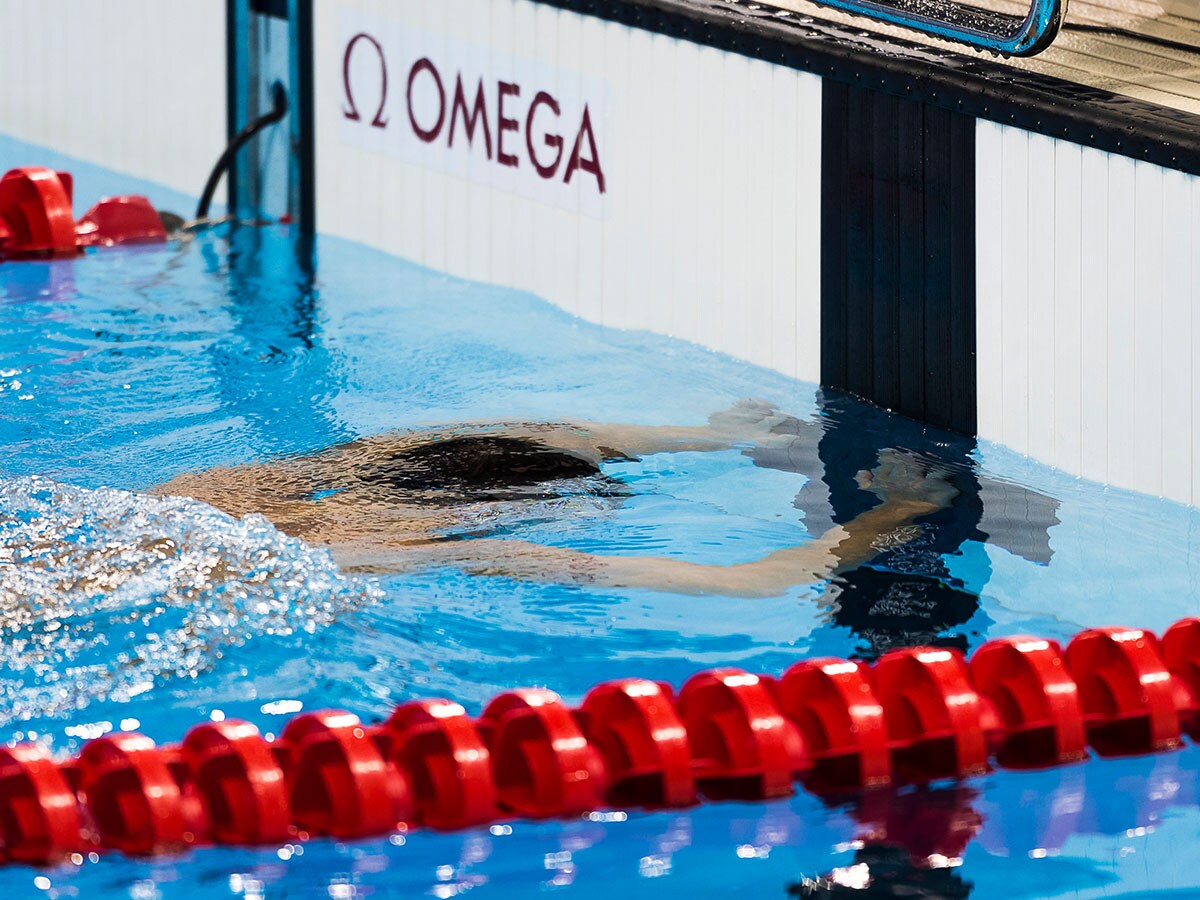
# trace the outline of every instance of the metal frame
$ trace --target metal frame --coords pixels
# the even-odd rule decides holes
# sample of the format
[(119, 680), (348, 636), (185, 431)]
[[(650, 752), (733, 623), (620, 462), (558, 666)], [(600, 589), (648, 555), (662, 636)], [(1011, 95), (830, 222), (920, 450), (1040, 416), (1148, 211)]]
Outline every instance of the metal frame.
[(1016, 16), (964, 5), (946, 0), (816, 0), (820, 5), (902, 26), (936, 37), (1007, 56), (1033, 56), (1047, 49), (1054, 40), (1065, 19), (1068, 0), (1034, 0), (1027, 15), (1022, 19)]

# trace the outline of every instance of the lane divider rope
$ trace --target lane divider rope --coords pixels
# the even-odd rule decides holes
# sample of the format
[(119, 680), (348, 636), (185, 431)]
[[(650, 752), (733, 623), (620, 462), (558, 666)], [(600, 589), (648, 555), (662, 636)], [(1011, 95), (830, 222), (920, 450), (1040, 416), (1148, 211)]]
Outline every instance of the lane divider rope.
[(147, 856), (197, 845), (268, 845), (320, 836), (349, 840), (416, 828), (457, 830), (507, 819), (575, 816), (608, 806), (665, 808), (723, 799), (766, 799), (790, 795), (798, 781), (819, 794), (834, 794), (979, 775), (991, 767), (1032, 768), (1074, 763), (1087, 757), (1151, 753), (1179, 747), (1183, 734), (1200, 739), (1200, 617), (1174, 623), (1160, 638), (1145, 630), (1114, 627), (1086, 629), (1063, 650), (1056, 641), (1020, 636), (988, 641), (968, 660), (954, 649), (914, 648), (890, 651), (873, 666), (831, 657), (799, 661), (777, 679), (728, 667), (697, 673), (676, 694), (669, 685), (643, 679), (610, 680), (593, 688), (575, 710), (546, 688), (516, 689), (496, 696), (476, 719), (450, 699), (403, 702), (382, 725), (366, 725), (350, 712), (331, 710), (299, 714), (270, 742), (249, 722), (230, 720), (197, 724), (178, 745), (158, 746), (138, 732), (108, 735), (89, 741), (72, 759), (56, 760), (38, 743), (0, 747), (0, 862), (46, 865), (76, 854), (106, 849)]

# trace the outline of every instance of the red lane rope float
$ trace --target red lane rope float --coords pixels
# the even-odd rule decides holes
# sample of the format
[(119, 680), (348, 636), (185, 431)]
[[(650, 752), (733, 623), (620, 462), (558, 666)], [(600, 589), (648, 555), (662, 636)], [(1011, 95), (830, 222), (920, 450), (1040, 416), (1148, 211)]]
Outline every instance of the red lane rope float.
[(146, 197), (138, 195), (105, 198), (96, 204), (76, 223), (72, 215), (73, 179), (70, 174), (36, 166), (11, 169), (0, 178), (0, 261), (73, 257), (87, 247), (135, 243), (162, 243), (168, 239), (161, 217)]
[(574, 816), (608, 805), (661, 808), (723, 798), (764, 799), (789, 795), (799, 780), (818, 793), (977, 775), (995, 764), (1015, 768), (1068, 764), (1089, 755), (1138, 754), (1172, 749), (1200, 729), (1200, 617), (1176, 622), (1161, 638), (1138, 629), (1096, 628), (1079, 633), (1064, 650), (1054, 641), (1019, 636), (988, 641), (968, 661), (957, 651), (923, 647), (892, 651), (873, 665), (828, 658), (797, 662), (779, 680), (726, 667), (696, 674), (674, 696), (669, 686), (644, 679), (609, 681), (594, 687), (576, 710), (546, 689), (518, 689), (494, 698), (477, 719), (448, 699), (404, 702), (383, 725), (368, 726), (344, 710), (301, 714), (289, 722), (277, 740), (268, 741), (248, 722), (198, 724), (179, 745), (159, 747), (140, 734), (109, 735), (87, 743), (75, 759), (55, 761), (37, 744), (0, 747), (0, 862), (42, 864), (100, 847), (140, 856), (206, 843), (245, 845), (272, 844), (319, 835), (353, 839), (415, 827), (456, 830), (515, 816), (535, 818)]

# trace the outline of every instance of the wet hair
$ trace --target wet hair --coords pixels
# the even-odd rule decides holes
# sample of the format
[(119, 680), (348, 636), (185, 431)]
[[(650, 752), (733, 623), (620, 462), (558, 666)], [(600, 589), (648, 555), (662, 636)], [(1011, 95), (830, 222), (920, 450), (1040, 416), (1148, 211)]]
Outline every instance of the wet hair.
[[(400, 495), (398, 499), (422, 505), (447, 506), (480, 501), (542, 500), (572, 494), (588, 493), (608, 496), (618, 492), (619, 483), (602, 475), (597, 464), (581, 456), (528, 439), (494, 435), (472, 435), (433, 441), (406, 448), (356, 474), (361, 483)], [(587, 479), (583, 484), (569, 484), (580, 479)]]

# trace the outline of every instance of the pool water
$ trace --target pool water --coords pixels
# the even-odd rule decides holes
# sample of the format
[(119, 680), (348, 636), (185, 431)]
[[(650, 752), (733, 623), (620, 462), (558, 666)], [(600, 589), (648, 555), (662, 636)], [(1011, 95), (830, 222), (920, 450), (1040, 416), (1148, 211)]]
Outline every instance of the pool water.
[[(599, 680), (639, 675), (675, 683), (714, 664), (775, 673), (810, 655), (873, 656), (895, 645), (930, 642), (971, 649), (993, 636), (1026, 633), (1065, 639), (1086, 625), (1125, 624), (1156, 629), (1200, 610), (1200, 511), (1069, 477), (996, 446), (968, 441), (680, 341), (588, 325), (525, 293), (460, 281), (354, 244), (321, 238), (311, 267), (286, 227), (217, 228), (170, 246), (93, 252), (78, 260), (0, 265), (0, 739), (40, 739), (65, 752), (108, 730), (137, 730), (166, 743), (201, 720), (240, 716), (272, 734), (296, 711), (340, 706), (377, 721), (404, 699), (451, 695), (473, 711), (503, 688), (544, 684), (574, 703)], [(258, 850), (211, 848), (159, 860), (101, 859), (49, 870), (0, 869), (15, 896), (150, 897), (307, 897), (513, 895), (564, 889), (570, 896), (675, 895), (1082, 897), (1200, 892), (1200, 876), (1191, 865), (1200, 831), (1195, 782), (1198, 749), (1158, 757), (1095, 761), (1055, 772), (998, 772), (964, 786), (940, 785), (828, 808), (808, 794), (769, 804), (723, 803), (668, 814), (615, 810), (568, 822), (514, 823), (456, 835), (418, 833), (345, 844), (326, 841)], [(614, 494), (515, 505), (476, 528), (488, 534), (610, 555), (654, 555), (729, 565), (805, 542), (875, 502), (853, 480), (888, 448), (909, 448), (948, 471), (959, 495), (912, 539), (830, 584), (800, 585), (756, 599), (527, 582), (440, 566), (402, 574), (358, 575), (340, 570), (326, 550), (284, 535), (259, 515), (237, 520), (197, 501), (141, 493), (181, 473), (309, 453), (365, 435), (478, 419), (696, 425), (750, 397), (775, 406), (796, 440), (780, 455), (747, 441), (723, 451), (661, 453), (603, 464)], [(137, 189), (178, 207), (187, 200), (72, 161), (48, 160), (76, 171), (77, 198)], [(0, 166), (28, 163), (33, 148), (0, 139)]]

